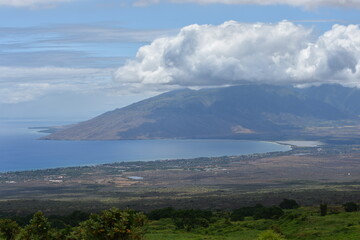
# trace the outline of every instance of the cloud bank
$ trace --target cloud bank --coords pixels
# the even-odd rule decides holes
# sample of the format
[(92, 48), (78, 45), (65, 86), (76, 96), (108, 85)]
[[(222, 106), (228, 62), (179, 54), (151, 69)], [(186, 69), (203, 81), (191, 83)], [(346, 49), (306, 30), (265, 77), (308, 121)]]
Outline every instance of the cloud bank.
[[(239, 5), (243, 4), (260, 5), (287, 5), (299, 7), (303, 7), (308, 9), (315, 8), (323, 6), (338, 7), (350, 7), (360, 8), (360, 2), (357, 0), (138, 0), (134, 2), (134, 6), (145, 6), (149, 5), (169, 2), (172, 3), (192, 3), (205, 5), (206, 4), (218, 4)], [(0, 6), (26, 7), (52, 6), (55, 4), (63, 2), (71, 2), (77, 0), (0, 0)]]
[(143, 46), (139, 49), (135, 59), (130, 60), (115, 72), (114, 77), (119, 84), (124, 87), (141, 90), (148, 89), (167, 90), (180, 87), (200, 87), (233, 85), (250, 82), (255, 83), (304, 85), (309, 84), (338, 83), (343, 85), (360, 87), (360, 30), (358, 25), (335, 25), (321, 36), (315, 36), (311, 29), (285, 21), (274, 24), (257, 23), (253, 24), (247, 24), (230, 21), (217, 26), (209, 25), (192, 25), (182, 28), (176, 36), (155, 39), (150, 45)]
[(62, 2), (70, 2), (75, 0), (0, 0), (0, 6), (22, 7), (32, 7), (47, 6), (51, 6), (54, 4)]
[(360, 2), (357, 0), (139, 0), (134, 3), (135, 6), (145, 6), (153, 4), (157, 4), (162, 2), (181, 3), (186, 3), (209, 4), (229, 4), (238, 5), (245, 4), (268, 5), (287, 5), (308, 8), (306, 9), (313, 8), (324, 6), (337, 7), (351, 7), (360, 8)]
[(0, 27), (0, 104), (8, 104), (13, 105), (17, 103), (32, 101), (42, 96), (65, 92), (94, 95), (96, 93), (100, 95), (116, 95), (118, 90), (113, 87), (112, 74), (121, 63), (134, 54), (140, 44), (150, 43), (153, 39), (173, 33), (172, 30), (149, 30), (121, 28), (114, 24), (70, 24), (20, 28), (21, 27)]
[(0, 66), (0, 104), (3, 103), (10, 104), (30, 101), (40, 96), (54, 92), (68, 91), (73, 92), (82, 93), (101, 90), (108, 88), (111, 83), (111, 73), (114, 69), (80, 68), (43, 67), (4, 67)]

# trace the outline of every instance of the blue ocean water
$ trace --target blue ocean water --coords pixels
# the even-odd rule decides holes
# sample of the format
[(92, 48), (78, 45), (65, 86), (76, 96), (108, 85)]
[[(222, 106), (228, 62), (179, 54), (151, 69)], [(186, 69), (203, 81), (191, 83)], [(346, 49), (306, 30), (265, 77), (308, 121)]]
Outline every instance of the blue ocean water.
[(38, 140), (44, 134), (28, 127), (34, 127), (53, 126), (67, 124), (66, 122), (58, 122), (27, 120), (16, 121), (12, 120), (0, 120), (0, 172), (26, 170), (42, 169), (59, 167), (78, 166), (127, 161), (144, 161), (166, 159), (173, 159), (203, 157), (228, 156), (289, 150), (289, 146), (281, 145), (269, 142), (230, 140), (132, 140), (110, 141), (60, 141)]

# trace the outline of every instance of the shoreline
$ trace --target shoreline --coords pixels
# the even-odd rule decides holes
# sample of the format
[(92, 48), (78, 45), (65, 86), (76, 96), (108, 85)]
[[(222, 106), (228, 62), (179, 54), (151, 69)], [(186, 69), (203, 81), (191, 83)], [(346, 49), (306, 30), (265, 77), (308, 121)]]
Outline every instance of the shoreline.
[[(9, 172), (32, 171), (47, 169), (62, 168), (84, 166), (91, 166), (116, 162), (122, 162), (127, 161), (132, 162), (143, 161), (145, 162), (162, 160), (191, 159), (203, 157), (239, 156), (256, 153), (263, 153), (281, 151), (290, 151), (291, 147), (271, 141), (256, 140), (224, 139), (165, 139), (143, 140), (109, 141), (100, 141), (97, 143), (93, 141), (74, 141), (74, 144), (67, 141), (38, 141), (39, 134), (36, 130), (44, 128), (42, 127), (21, 128), (16, 134), (16, 139), (24, 138), (20, 135), (23, 131), (27, 145), (35, 147), (26, 155), (27, 151), (23, 151), (16, 148), (14, 142), (10, 145), (4, 145), (5, 149), (18, 155), (10, 155), (2, 160), (3, 164), (0, 173)], [(2, 139), (5, 143), (7, 136), (11, 137), (12, 132)], [(87, 149), (92, 153), (84, 152), (84, 149)], [(46, 158), (42, 152), (50, 156)], [(61, 151), (57, 150), (52, 149), (61, 149)], [(35, 130), (37, 134), (33, 134)]]
[(326, 144), (320, 141), (316, 141), (298, 140), (287, 140), (285, 141), (273, 141), (276, 143), (282, 145), (287, 145), (292, 147), (317, 147), (321, 146), (326, 145)]
[(246, 154), (232, 155), (212, 156), (184, 158), (169, 158), (149, 160), (143, 160), (121, 161), (110, 162), (104, 163), (94, 163), (84, 164), (69, 166), (64, 166), (45, 168), (36, 168), (32, 169), (20, 170), (0, 171), (0, 175), (3, 174), (19, 173), (32, 172), (55, 170), (62, 170), (78, 168), (82, 168), (93, 167), (91, 168), (102, 167), (108, 165), (128, 165), (135, 164), (142, 165), (153, 164), (170, 161), (174, 162), (179, 161), (193, 161), (199, 159), (231, 158), (254, 157), (260, 157), (264, 155), (268, 156), (274, 154), (274, 155), (283, 154), (281, 153), (287, 154), (292, 151), (296, 148), (313, 148), (325, 145), (327, 144), (317, 141), (290, 140), (284, 141), (262, 141), (248, 140), (226, 139), (153, 139), (156, 140), (178, 140), (182, 141), (191, 140), (210, 140), (239, 141), (247, 141), (262, 142), (280, 145), (289, 146), (289, 149), (281, 151), (271, 151), (267, 152)]
[[(161, 163), (168, 162), (181, 162), (185, 161), (192, 162), (198, 160), (209, 159), (207, 160), (218, 159), (224, 159), (245, 158), (243, 159), (252, 158), (259, 158), (272, 155), (276, 156), (280, 155), (285, 154), (285, 155), (294, 150), (293, 146), (289, 144), (283, 144), (271, 141), (256, 141), (259, 142), (265, 142), (285, 146), (289, 146), (288, 150), (278, 151), (272, 151), (259, 153), (255, 153), (234, 155), (210, 156), (201, 157), (183, 158), (169, 158), (150, 160), (143, 160), (123, 161), (119, 161), (103, 163), (95, 163), (91, 164), (91, 163), (87, 164), (59, 167), (42, 168), (23, 170), (4, 171), (0, 171), (0, 176), (3, 174), (15, 174), (31, 172), (54, 171), (65, 170), (69, 169), (82, 168), (100, 168), (105, 166), (114, 165), (144, 165)], [(241, 141), (248, 141), (246, 140), (238, 140)]]

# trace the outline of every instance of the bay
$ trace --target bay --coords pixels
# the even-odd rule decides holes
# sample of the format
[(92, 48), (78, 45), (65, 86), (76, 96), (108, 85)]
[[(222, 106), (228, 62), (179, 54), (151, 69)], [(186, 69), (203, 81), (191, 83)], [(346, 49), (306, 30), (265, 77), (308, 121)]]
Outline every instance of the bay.
[(228, 156), (289, 150), (290, 146), (282, 145), (270, 142), (234, 140), (196, 140), (192, 139), (184, 140), (131, 140), (109, 141), (60, 141), (38, 140), (43, 134), (34, 129), (29, 129), (29, 127), (37, 127), (61, 125), (71, 123), (69, 122), (46, 121), (29, 119), (30, 120), (0, 120), (0, 172), (42, 169), (60, 167), (78, 166), (130, 161), (144, 161), (168, 159), (184, 159), (200, 157), (207, 157)]

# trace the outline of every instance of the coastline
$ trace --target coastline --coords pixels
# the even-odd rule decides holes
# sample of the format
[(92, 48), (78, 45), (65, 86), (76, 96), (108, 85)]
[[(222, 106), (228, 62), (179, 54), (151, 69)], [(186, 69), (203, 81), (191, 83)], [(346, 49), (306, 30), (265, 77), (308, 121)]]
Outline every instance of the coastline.
[(299, 140), (288, 140), (284, 141), (273, 141), (276, 143), (283, 145), (287, 145), (293, 147), (317, 147), (325, 145), (325, 143), (319, 141), (315, 141)]
[[(1, 172), (19, 171), (60, 168), (65, 167), (88, 166), (117, 162), (153, 161), (171, 159), (192, 159), (202, 157), (237, 156), (255, 153), (261, 153), (279, 151), (287, 151), (291, 150), (289, 146), (282, 145), (275, 142), (265, 141), (230, 139), (166, 139), (144, 140), (100, 141), (43, 141), (37, 140), (40, 136), (44, 134), (37, 131), (45, 124), (39, 127), (34, 124), (36, 128), (22, 127), (11, 130), (6, 135), (0, 136), (1, 148), (2, 152), (6, 152), (6, 158), (2, 158), (1, 164), (2, 164)], [(26, 148), (18, 147), (22, 145), (26, 146)], [(11, 137), (12, 141), (7, 140)]]
[[(36, 172), (58, 171), (63, 171), (69, 169), (92, 168), (101, 168), (105, 166), (114, 165), (133, 165), (135, 164), (140, 167), (150, 165), (156, 165), (164, 163), (173, 162), (173, 163), (180, 162), (195, 162), (199, 159), (201, 163), (205, 159), (210, 161), (213, 159), (242, 159), (244, 160), (274, 156), (286, 155), (295, 149), (289, 144), (284, 144), (278, 143), (274, 141), (255, 141), (258, 142), (263, 142), (290, 147), (285, 150), (277, 150), (272, 151), (255, 153), (243, 154), (233, 154), (218, 156), (204, 156), (184, 158), (180, 157), (176, 158), (164, 158), (145, 160), (120, 161), (100, 163), (89, 163), (74, 165), (43, 168), (38, 168), (19, 170), (0, 171), (0, 177), (2, 173), (3, 174), (19, 173)], [(238, 141), (247, 141), (245, 140), (235, 140)], [(224, 140), (229, 140), (228, 138)]]

